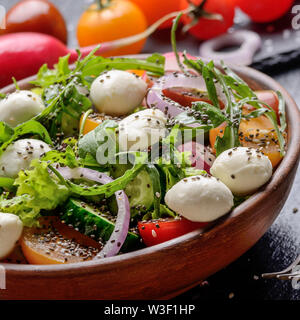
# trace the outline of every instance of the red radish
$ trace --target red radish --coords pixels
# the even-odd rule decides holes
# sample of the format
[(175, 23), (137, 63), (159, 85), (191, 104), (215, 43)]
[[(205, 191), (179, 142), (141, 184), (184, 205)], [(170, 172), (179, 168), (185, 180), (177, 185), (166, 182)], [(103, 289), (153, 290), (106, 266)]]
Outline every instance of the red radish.
[[(12, 81), (12, 76), (19, 80), (35, 74), (44, 63), (47, 63), (50, 68), (57, 62), (59, 57), (63, 56), (70, 53), (70, 63), (74, 62), (77, 58), (77, 52), (73, 49), (68, 49), (62, 42), (51, 36), (44, 34), (28, 32), (21, 32), (4, 35), (0, 37), (0, 68), (1, 72), (0, 79), (0, 87), (10, 84)], [(179, 12), (173, 12), (160, 19), (143, 32), (126, 38), (123, 38), (108, 42), (102, 43), (100, 49), (96, 52), (97, 56), (104, 52), (134, 43), (149, 36), (163, 23), (173, 17), (177, 16)], [(96, 47), (94, 46), (89, 46), (80, 49), (83, 57)], [(192, 8), (188, 8), (184, 13), (192, 11)]]
[[(18, 80), (36, 74), (40, 67), (46, 62), (50, 68), (57, 62), (59, 57), (63, 56), (70, 53), (70, 62), (74, 62), (77, 58), (77, 54), (75, 50), (68, 49), (63, 43), (54, 37), (49, 35), (37, 33), (25, 32), (27, 33), (15, 33), (4, 35), (0, 37), (0, 68), (1, 72), (0, 77), (0, 87), (10, 84), (12, 81), (12, 77), (14, 77)], [(83, 56), (86, 56), (94, 47), (86, 47), (81, 50)], [(102, 47), (97, 53), (101, 53), (101, 50), (106, 49)]]
[(210, 169), (215, 159), (215, 157), (209, 150), (209, 149), (202, 144), (193, 141), (189, 141), (189, 142), (183, 144), (177, 147), (178, 151), (182, 152), (186, 151), (190, 151), (192, 154), (190, 159), (192, 163), (191, 165), (197, 169), (204, 170), (208, 173), (210, 173)]

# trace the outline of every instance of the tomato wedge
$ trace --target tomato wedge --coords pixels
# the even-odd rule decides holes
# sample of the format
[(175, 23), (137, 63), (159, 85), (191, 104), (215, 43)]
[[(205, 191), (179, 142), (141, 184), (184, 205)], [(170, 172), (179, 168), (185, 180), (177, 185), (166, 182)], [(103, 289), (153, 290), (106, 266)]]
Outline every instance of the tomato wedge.
[[(271, 122), (266, 116), (262, 115), (261, 117), (241, 121), (239, 129), (240, 139), (241, 146), (247, 147), (258, 148), (262, 147), (262, 152), (269, 157), (274, 169), (279, 164), (282, 159), (282, 155), (280, 154), (278, 138), (273, 128), (273, 124)], [(271, 90), (263, 90), (255, 92), (259, 100), (260, 100), (268, 104), (276, 113), (278, 123), (280, 122), (279, 113), (279, 102), (277, 94)], [(226, 123), (220, 124), (220, 126), (209, 131), (209, 135), (210, 145), (215, 153), (214, 147), (217, 136), (223, 136)], [(243, 113), (246, 114), (254, 110), (255, 108), (249, 105), (243, 106)], [(286, 135), (284, 135), (285, 139)]]
[(23, 253), (29, 264), (38, 264), (42, 265), (49, 264), (61, 264), (79, 262), (90, 260), (102, 249), (103, 245), (84, 235), (77, 231), (72, 227), (62, 223), (59, 218), (55, 216), (45, 217), (40, 218), (41, 228), (24, 228), (23, 236), (20, 241)]
[[(210, 104), (212, 104), (212, 103), (207, 94), (208, 93), (203, 93), (194, 89), (181, 88), (177, 87), (178, 88), (171, 88), (165, 89), (163, 90), (163, 94), (167, 97), (183, 106), (187, 107), (187, 106), (191, 107), (193, 102), (201, 101), (206, 102)], [(220, 105), (220, 108), (223, 109), (225, 104), (221, 101), (219, 101)]]
[(152, 246), (178, 237), (192, 231), (203, 228), (209, 224), (206, 222), (193, 222), (188, 220), (184, 218), (178, 219), (165, 219), (152, 221), (142, 222), (138, 222), (138, 229), (141, 237), (146, 246)]

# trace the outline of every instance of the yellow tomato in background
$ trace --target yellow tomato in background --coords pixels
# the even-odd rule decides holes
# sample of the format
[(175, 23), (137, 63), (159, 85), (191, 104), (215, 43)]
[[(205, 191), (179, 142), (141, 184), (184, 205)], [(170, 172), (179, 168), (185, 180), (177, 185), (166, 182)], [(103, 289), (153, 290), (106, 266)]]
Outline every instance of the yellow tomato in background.
[[(134, 35), (143, 32), (147, 27), (147, 21), (142, 11), (132, 2), (125, 0), (99, 1), (103, 5), (103, 9), (96, 3), (92, 4), (80, 17), (77, 27), (77, 37), (79, 45), (82, 47), (105, 42), (114, 40)], [(135, 54), (141, 51), (146, 40), (145, 39), (135, 43), (121, 48), (108, 51), (102, 56), (107, 56), (131, 54)]]
[[(175, 12), (180, 10), (180, 0), (128, 0), (133, 3), (134, 3), (142, 10), (146, 17), (148, 24), (149, 25), (150, 25), (157, 21), (157, 20), (170, 13)], [(170, 19), (170, 20), (161, 25), (160, 28), (168, 28), (172, 26), (172, 19)]]

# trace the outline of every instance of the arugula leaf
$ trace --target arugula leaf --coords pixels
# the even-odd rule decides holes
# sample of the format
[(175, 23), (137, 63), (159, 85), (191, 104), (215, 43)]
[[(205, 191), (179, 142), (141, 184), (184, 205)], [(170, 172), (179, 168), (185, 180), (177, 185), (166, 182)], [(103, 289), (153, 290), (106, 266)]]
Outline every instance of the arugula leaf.
[(1, 145), (0, 150), (0, 156), (11, 143), (16, 140), (22, 136), (27, 135), (39, 135), (42, 140), (49, 144), (52, 144), (52, 142), (47, 130), (46, 130), (44, 126), (38, 122), (34, 120), (30, 120), (16, 127), (12, 136)]
[(228, 122), (228, 119), (220, 109), (208, 103), (200, 101), (201, 102), (194, 102), (192, 106), (193, 110), (198, 111), (200, 111), (202, 116), (207, 116), (206, 124), (212, 124), (213, 128), (217, 127), (224, 122)]
[[(128, 58), (105, 58), (100, 56), (92, 58), (85, 66), (82, 70), (82, 75), (83, 79), (88, 80), (87, 77), (91, 76), (96, 77), (104, 71), (113, 70), (111, 69), (124, 70), (134, 69), (137, 70), (144, 70), (150, 72), (154, 75), (158, 76), (162, 76), (164, 73), (164, 64), (165, 58), (161, 55), (156, 53), (144, 60)], [(90, 79), (88, 83), (91, 83)]]
[(155, 166), (156, 165), (151, 164), (147, 164), (149, 165), (146, 165), (146, 170), (149, 175), (150, 179), (151, 179), (153, 192), (154, 202), (154, 211), (152, 215), (152, 217), (157, 219), (160, 218), (160, 208), (161, 196), (161, 191), (160, 176), (158, 171)]
[(209, 97), (213, 104), (216, 108), (220, 108), (219, 101), (216, 89), (214, 82), (215, 78), (213, 71), (214, 67), (213, 61), (210, 61), (206, 66), (203, 62), (202, 65), (202, 75), (205, 81), (207, 90)]
[(104, 185), (96, 186), (89, 187), (76, 184), (71, 182), (64, 179), (57, 170), (50, 165), (49, 167), (56, 175), (60, 180), (69, 190), (69, 191), (75, 195), (84, 196), (104, 195), (107, 197), (111, 196), (116, 192), (125, 188), (127, 184), (135, 178), (139, 173), (139, 172), (145, 168), (145, 164), (141, 163), (136, 163), (132, 168), (126, 171), (124, 175), (111, 182)]
[(169, 217), (174, 218), (177, 216), (178, 216), (175, 212), (170, 209), (165, 205), (164, 204), (160, 204), (159, 209), (160, 214), (158, 218), (154, 210), (152, 213), (151, 211), (147, 212), (142, 218), (143, 221), (151, 220), (161, 218), (165, 218)]
[(217, 158), (223, 151), (225, 151), (239, 145), (239, 144), (236, 143), (234, 139), (234, 135), (232, 132), (233, 128), (229, 126), (226, 126), (223, 137), (217, 136), (215, 144), (216, 154)]
[(187, 74), (187, 72), (184, 68), (184, 65), (181, 63), (177, 48), (176, 37), (176, 31), (178, 27), (179, 22), (182, 16), (182, 13), (180, 13), (173, 21), (173, 23), (171, 31), (171, 42), (172, 48), (176, 58), (177, 63), (181, 71), (185, 74)]
[(2, 143), (10, 139), (11, 137), (14, 133), (14, 129), (12, 128), (4, 122), (2, 120), (0, 123), (0, 142)]

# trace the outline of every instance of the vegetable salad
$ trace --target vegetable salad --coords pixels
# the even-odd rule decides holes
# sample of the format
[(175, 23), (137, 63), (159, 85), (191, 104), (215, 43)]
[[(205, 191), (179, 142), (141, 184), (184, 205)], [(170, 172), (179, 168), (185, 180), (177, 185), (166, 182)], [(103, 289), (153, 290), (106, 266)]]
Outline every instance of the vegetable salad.
[(21, 90), (16, 82), (16, 92), (0, 96), (0, 185), (1, 189), (0, 208), (0, 260), (37, 264), (71, 263), (114, 256), (118, 254), (161, 243), (197, 229), (211, 228), (218, 219), (228, 213), (266, 183), (285, 154), (286, 142), (285, 104), (280, 92), (266, 91), (256, 92), (226, 65), (217, 68), (212, 61), (208, 63), (184, 53), (177, 53), (175, 34), (179, 16), (172, 28), (172, 43), (174, 52), (164, 55), (152, 54), (145, 60), (126, 58), (107, 58), (95, 56), (93, 51), (82, 60), (80, 55), (73, 68), (69, 64), (69, 55), (60, 58), (54, 69), (49, 69), (46, 64), (40, 68), (31, 90)]

